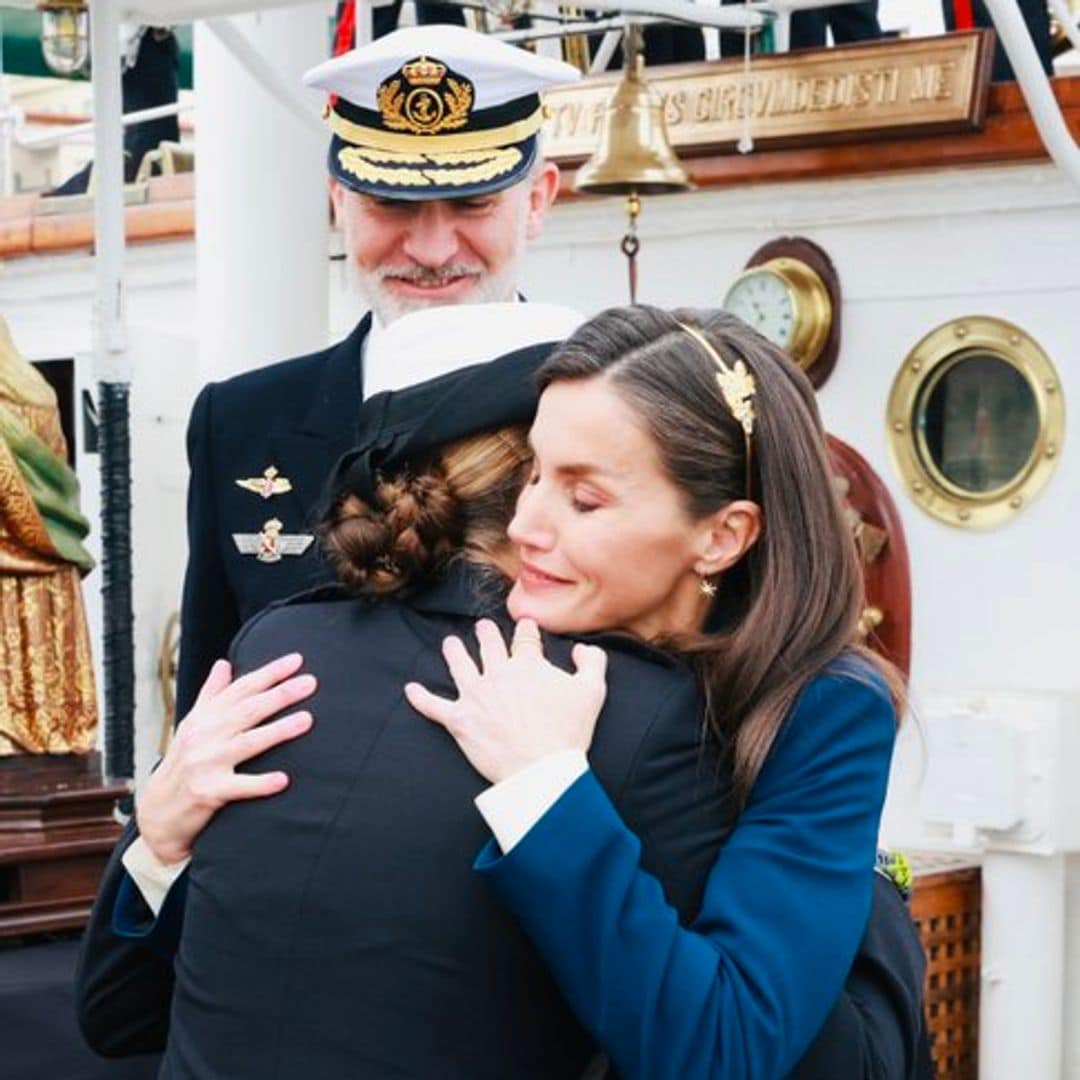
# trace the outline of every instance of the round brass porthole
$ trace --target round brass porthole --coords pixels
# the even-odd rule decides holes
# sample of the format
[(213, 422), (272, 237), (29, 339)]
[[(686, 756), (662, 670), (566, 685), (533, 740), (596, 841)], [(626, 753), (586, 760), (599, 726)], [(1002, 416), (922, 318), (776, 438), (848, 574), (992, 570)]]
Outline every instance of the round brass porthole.
[(1020, 328), (993, 317), (973, 316), (952, 321), (927, 334), (908, 354), (892, 386), (887, 413), (890, 453), (910, 495), (923, 510), (950, 525), (966, 528), (990, 528), (1004, 523), (1025, 507), (1047, 482), (1060, 455), (1065, 423), (1063, 394), (1056, 371), (1045, 351)]

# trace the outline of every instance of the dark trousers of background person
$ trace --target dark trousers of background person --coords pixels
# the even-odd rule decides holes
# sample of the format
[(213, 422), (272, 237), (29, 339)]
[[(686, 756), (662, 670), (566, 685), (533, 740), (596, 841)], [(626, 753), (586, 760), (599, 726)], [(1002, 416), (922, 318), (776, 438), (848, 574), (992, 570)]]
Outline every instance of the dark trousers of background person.
[(652, 26), (644, 28), (643, 37), (646, 64), (650, 66), (697, 61), (705, 59), (705, 47), (702, 29), (696, 26)]
[[(867, 0), (867, 2), (821, 8), (793, 13), (790, 26), (790, 49), (823, 48), (827, 42), (826, 30), (831, 29), (834, 44), (840, 45), (880, 38), (882, 33), (878, 17), (878, 0)], [(744, 36), (740, 33), (729, 32), (720, 34), (720, 50), (723, 57), (739, 56), (744, 50)], [(739, 3), (743, 0), (721, 0), (724, 5)]]
[[(1046, 0), (1018, 0), (1018, 4), (1038, 52), (1044, 71), (1052, 75), (1052, 63), (1050, 37), (1050, 21)], [(951, 30), (993, 26), (993, 22), (981, 0), (942, 0), (946, 29)], [(992, 72), (992, 81), (1010, 81), (1014, 79), (1014, 74), (1002, 47), (999, 42), (995, 48)]]
[[(464, 15), (462, 7), (452, 4), (433, 2), (417, 2), (416, 7), (416, 20), (419, 25), (442, 24), (464, 25)], [(378, 38), (396, 29), (403, 0), (395, 0), (391, 5), (373, 9), (373, 37)]]
[[(127, 113), (176, 102), (178, 97), (179, 47), (176, 36), (169, 29), (152, 27), (143, 34), (135, 64), (122, 75), (123, 112)], [(125, 166), (125, 181), (133, 180), (144, 155), (164, 141), (179, 142), (178, 116), (173, 115), (127, 127), (124, 134)]]
[[(338, 0), (336, 10), (333, 55), (337, 56), (352, 49), (355, 42), (355, 0)], [(419, 26), (438, 23), (464, 25), (464, 13), (460, 6), (453, 4), (416, 0), (416, 16)], [(403, 0), (394, 0), (392, 4), (372, 9), (372, 35), (375, 40), (396, 30)]]
[[(179, 79), (179, 45), (173, 32), (168, 28), (148, 27), (142, 35), (134, 65), (122, 72), (122, 110), (124, 114), (177, 102)], [(124, 152), (124, 182), (129, 183), (134, 180), (144, 155), (163, 141), (179, 141), (178, 119), (176, 114), (125, 127), (123, 144)], [(50, 196), (78, 195), (87, 192), (92, 168), (92, 161), (45, 195)]]
[[(654, 25), (643, 28), (643, 44), (646, 64), (650, 67), (665, 64), (685, 63), (704, 60), (705, 56), (704, 36), (701, 27), (684, 25)], [(621, 46), (615, 50), (607, 66), (608, 71), (621, 69), (623, 62), (623, 51)], [(604, 35), (594, 34), (589, 36), (590, 54), (595, 55)], [(606, 12), (585, 12), (590, 16), (599, 17)]]

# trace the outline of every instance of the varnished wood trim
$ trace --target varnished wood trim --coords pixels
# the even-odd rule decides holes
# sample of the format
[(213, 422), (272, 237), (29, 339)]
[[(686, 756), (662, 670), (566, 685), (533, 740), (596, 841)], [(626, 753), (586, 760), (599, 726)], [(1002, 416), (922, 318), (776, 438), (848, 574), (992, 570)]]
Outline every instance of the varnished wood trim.
[(9, 196), (0, 200), (0, 222), (23, 219), (27, 219), (31, 216), (39, 196), (33, 193)]
[(0, 257), (5, 259), (22, 256), (31, 253), (31, 217), (24, 217), (19, 219), (9, 220), (0, 220)]

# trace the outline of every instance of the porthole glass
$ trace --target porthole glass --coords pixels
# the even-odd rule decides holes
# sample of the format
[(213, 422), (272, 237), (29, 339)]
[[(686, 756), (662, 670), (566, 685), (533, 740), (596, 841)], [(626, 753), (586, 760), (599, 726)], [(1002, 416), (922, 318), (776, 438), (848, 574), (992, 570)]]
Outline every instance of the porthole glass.
[(939, 374), (927, 383), (916, 405), (920, 455), (927, 469), (937, 472), (943, 481), (960, 492), (978, 496), (1000, 491), (1013, 482), (1026, 469), (1036, 448), (1039, 431), (1039, 407), (1033, 388), (1024, 373), (1003, 357), (980, 351), (961, 355), (942, 367)]
[(1028, 333), (1013, 324), (989, 316), (968, 316), (937, 327), (918, 342), (905, 359), (890, 392), (887, 420), (891, 455), (910, 497), (927, 513), (951, 525), (964, 528), (985, 528), (1000, 525), (1019, 513), (1047, 483), (1056, 466), (1064, 436), (1065, 412), (1060, 380), (1050, 358)]

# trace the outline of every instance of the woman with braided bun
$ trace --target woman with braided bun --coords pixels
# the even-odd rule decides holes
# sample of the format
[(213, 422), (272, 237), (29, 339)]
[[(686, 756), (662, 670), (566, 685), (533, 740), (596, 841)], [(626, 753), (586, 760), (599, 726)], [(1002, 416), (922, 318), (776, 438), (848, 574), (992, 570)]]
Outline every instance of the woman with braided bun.
[[(236, 778), (285, 777), (274, 798), (247, 799), (196, 819), (161, 813), (146, 838), (154, 852), (195, 855), (160, 907), (148, 913), (129, 879), (109, 912), (120, 932), (175, 960), (166, 1076), (559, 1078), (599, 1075), (598, 1045), (623, 1078), (909, 1076), (922, 975), (909, 955), (889, 952), (912, 928), (891, 885), (874, 880), (875, 835), (895, 723), (888, 673), (852, 646), (847, 609), (858, 602), (858, 573), (834, 503), (821, 450), (809, 455), (810, 490), (773, 505), (773, 430), (797, 421), (800, 453), (821, 443), (811, 393), (800, 376), (740, 323), (707, 320), (697, 331), (750, 364), (756, 412), (748, 432), (723, 420), (714, 377), (701, 362), (701, 343), (663, 312), (634, 308), (598, 315), (555, 351), (530, 349), (365, 404), (357, 448), (342, 460), (320, 540), (343, 582), (276, 605), (244, 627), (230, 657), (243, 682), (290, 649), (316, 683), (304, 736), (261, 747)], [(674, 432), (707, 416), (681, 466), (717, 478), (721, 498), (688, 504), (654, 429), (611, 391), (620, 356), (636, 357), (656, 392), (687, 380), (654, 419)], [(114, 1023), (140, 981), (170, 977), (159, 964), (123, 978), (92, 954), (83, 967), (84, 1030), (111, 999)], [(756, 606), (761, 588), (776, 589), (775, 567), (753, 554), (804, 515), (794, 548), (811, 560), (805, 575), (789, 568), (779, 617), (800, 623), (773, 629)], [(751, 618), (768, 639), (756, 648), (738, 632)], [(545, 391), (529, 438), (538, 368)], [(596, 370), (570, 373), (587, 356)]]

